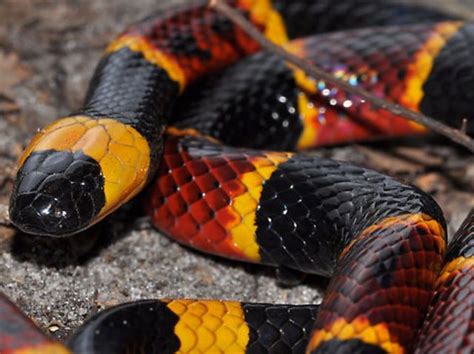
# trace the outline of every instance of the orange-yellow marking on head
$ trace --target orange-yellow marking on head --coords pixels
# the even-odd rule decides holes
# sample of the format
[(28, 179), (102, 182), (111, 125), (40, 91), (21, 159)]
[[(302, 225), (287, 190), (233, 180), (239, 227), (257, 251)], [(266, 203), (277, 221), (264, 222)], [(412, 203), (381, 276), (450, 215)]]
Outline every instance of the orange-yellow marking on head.
[(226, 225), (230, 230), (232, 239), (237, 248), (241, 250), (250, 261), (258, 262), (260, 260), (259, 247), (256, 240), (256, 212), (265, 180), (269, 179), (273, 172), (277, 169), (278, 165), (287, 161), (293, 155), (289, 153), (275, 153), (266, 153), (264, 157), (255, 157), (250, 160), (255, 169), (254, 171), (244, 173), (239, 177), (246, 189), (246, 192), (232, 199), (232, 203), (229, 209), (234, 216), (232, 225)]
[(142, 36), (138, 34), (124, 34), (109, 44), (105, 53), (109, 53), (117, 51), (123, 48), (128, 48), (133, 51), (141, 53), (147, 61), (165, 70), (173, 81), (178, 83), (181, 91), (184, 89), (187, 83), (187, 79), (184, 71), (174, 59), (161, 51), (150, 43)]
[(345, 319), (341, 318), (338, 319), (328, 327), (330, 329), (320, 329), (313, 333), (307, 348), (307, 354), (325, 342), (332, 339), (345, 340), (357, 339), (370, 345), (378, 346), (389, 353), (400, 354), (406, 353), (404, 349), (394, 338), (391, 338), (390, 333), (386, 325), (382, 323), (372, 325), (368, 319), (364, 316), (359, 316), (351, 322), (347, 322)]
[(15, 350), (11, 353), (18, 354), (72, 354), (72, 352), (63, 345), (59, 343), (55, 342), (50, 342), (32, 346), (31, 346)]
[[(400, 103), (404, 106), (413, 110), (417, 111), (424, 94), (423, 90), (423, 86), (432, 70), (435, 58), (449, 40), (459, 29), (462, 25), (462, 22), (445, 22), (436, 25), (431, 36), (423, 46), (417, 53), (413, 62), (408, 66), (406, 79), (405, 83), (406, 87), (404, 95), (400, 98)], [(411, 123), (421, 131), (427, 130), (426, 128), (414, 122)]]
[(109, 118), (94, 119), (84, 116), (76, 116), (61, 119), (54, 122), (36, 135), (19, 160), (18, 166), (22, 166), (25, 160), (32, 152), (48, 150), (75, 152), (82, 152), (99, 163), (104, 179), (104, 190), (106, 202), (96, 221), (118, 208), (135, 195), (143, 188), (148, 176), (150, 160), (150, 148), (144, 137), (132, 127)]
[(263, 27), (264, 27), (264, 36), (275, 44), (282, 44), (288, 42), (288, 36), (286, 32), (286, 28), (283, 20), (280, 14), (273, 8), (271, 0), (240, 0), (240, 5), (249, 10), (251, 21)]
[(173, 300), (168, 303), (167, 307), (180, 318), (173, 331), (180, 340), (181, 345), (178, 353), (245, 353), (246, 347), (249, 341), (249, 335), (250, 331), (245, 321), (245, 317), (243, 311), (239, 302), (230, 301), (194, 300)]

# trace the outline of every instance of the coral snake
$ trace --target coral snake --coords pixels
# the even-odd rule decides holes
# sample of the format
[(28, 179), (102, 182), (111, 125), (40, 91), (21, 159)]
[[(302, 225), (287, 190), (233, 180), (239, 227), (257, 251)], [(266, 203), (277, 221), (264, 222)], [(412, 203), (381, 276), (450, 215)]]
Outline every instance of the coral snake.
[[(27, 233), (60, 237), (76, 233), (96, 223), (136, 195), (151, 181), (146, 207), (156, 228), (179, 242), (213, 254), (331, 277), (322, 305), (270, 305), (211, 300), (146, 300), (120, 305), (98, 313), (76, 332), (67, 347), (44, 336), (8, 299), (0, 297), (0, 353), (216, 353), (220, 352), (275, 353), (471, 353), (474, 349), (474, 283), (473, 278), (474, 216), (472, 212), (450, 245), (446, 258), (446, 228), (442, 212), (432, 198), (421, 190), (369, 169), (304, 153), (285, 152), (357, 140), (427, 133), (425, 128), (352, 101), (345, 94), (312, 79), (272, 54), (261, 52), (242, 60), (259, 49), (254, 41), (222, 15), (207, 7), (207, 1), (195, 0), (162, 11), (130, 27), (109, 45), (94, 74), (83, 108), (70, 116), (57, 120), (37, 134), (22, 155), (10, 205), (10, 218), (16, 226)], [(342, 78), (410, 108), (422, 111), (455, 126), (464, 116), (472, 116), (474, 25), (453, 20), (435, 11), (388, 2), (361, 0), (334, 2), (327, 0), (228, 0), (271, 40)], [(216, 74), (208, 75), (239, 60), (238, 64)], [(312, 33), (316, 36), (289, 41)]]

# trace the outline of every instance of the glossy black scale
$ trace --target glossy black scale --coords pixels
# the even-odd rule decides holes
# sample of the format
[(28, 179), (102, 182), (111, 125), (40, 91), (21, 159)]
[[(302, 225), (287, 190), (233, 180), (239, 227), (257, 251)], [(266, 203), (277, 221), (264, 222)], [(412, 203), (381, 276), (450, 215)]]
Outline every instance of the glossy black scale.
[[(321, 207), (328, 208), (329, 212), (321, 228), (330, 232), (335, 231), (342, 240), (340, 247), (350, 239), (351, 233), (347, 230), (355, 220), (360, 219), (358, 207), (369, 205), (368, 195), (377, 195), (379, 203), (370, 204), (371, 210), (380, 210), (369, 216), (363, 228), (385, 216), (405, 212), (405, 207), (400, 207), (398, 203), (403, 203), (410, 212), (425, 211), (433, 216), (441, 213), (429, 198), (416, 201), (418, 190), (406, 186), (407, 193), (401, 192), (398, 183), (377, 174), (365, 173), (363, 169), (347, 167), (338, 170), (337, 175), (332, 171), (338, 166), (334, 161), (322, 160), (319, 168), (308, 167), (304, 179), (294, 178), (294, 159), (280, 166), (280, 170), (271, 177), (265, 187), (262, 207), (256, 218), (263, 220), (263, 226), (259, 225), (259, 230), (268, 231), (265, 222), (278, 224), (285, 235), (276, 234), (283, 246), (293, 230), (291, 218), (300, 215), (296, 206), (303, 202), (318, 218)], [(123, 49), (104, 58), (96, 73), (89, 92), (86, 107), (80, 112), (96, 117), (110, 116), (131, 124), (149, 139), (159, 138), (164, 124), (160, 119), (168, 114), (169, 104), (177, 93), (177, 84), (168, 82), (162, 70), (149, 66), (139, 54)], [(123, 353), (130, 351), (159, 352), (175, 352), (180, 345), (172, 330), (179, 318), (165, 307), (164, 303), (153, 301), (143, 301), (104, 311), (97, 315), (76, 333), (70, 343), (74, 351), (80, 353), (104, 353), (108, 352)], [(299, 313), (295, 310), (283, 315), (276, 312), (263, 310), (259, 305), (243, 305), (248, 322), (261, 321), (252, 327), (251, 336), (258, 342), (255, 346), (257, 352), (263, 348), (271, 347), (262, 328), (274, 327), (288, 328), (289, 339), (280, 339), (275, 346), (277, 353), (291, 344), (303, 349), (302, 343), (296, 335), (306, 334), (308, 326), (315, 316), (315, 307), (308, 306), (306, 310)], [(313, 1), (288, 1), (276, 0), (277, 7), (292, 15), (293, 21), (288, 20), (290, 35), (300, 35), (309, 30), (332, 28), (321, 19), (338, 18), (338, 10), (350, 15), (351, 9), (346, 7), (342, 10), (332, 1), (325, 0)], [(358, 20), (359, 16), (344, 18), (348, 22), (331, 20), (347, 28), (350, 21), (353, 27), (368, 24)], [(97, 185), (87, 187), (90, 193), (94, 193), (96, 206), (90, 209), (98, 209), (103, 202), (95, 189), (104, 183), (94, 180)], [(182, 41), (171, 45), (178, 51), (189, 47), (189, 36), (184, 35)], [(283, 259), (286, 255), (273, 254), (273, 245), (269, 245), (264, 257), (268, 256), (268, 260)], [(289, 205), (285, 213), (275, 214), (283, 209), (280, 204), (271, 202), (277, 194)], [(313, 186), (321, 190), (317, 200), (303, 198)], [(399, 10), (384, 4), (385, 8), (393, 9), (385, 13), (385, 21), (396, 18)], [(80, 155), (77, 159), (87, 166), (80, 171), (87, 172), (96, 168)], [(295, 324), (300, 324), (306, 329), (285, 327), (284, 318)], [(350, 193), (345, 178), (355, 181), (355, 187)], [(314, 20), (309, 27), (297, 28), (309, 18)], [(427, 11), (427, 18), (438, 19), (441, 15)], [(360, 177), (370, 190), (356, 186)], [(356, 8), (368, 8), (355, 1)], [(32, 177), (32, 183), (39, 183), (40, 178)], [(326, 6), (324, 10), (327, 17), (317, 15)], [(156, 107), (155, 99), (161, 101), (162, 107)], [(142, 88), (144, 80), (149, 91)], [(374, 18), (364, 12), (364, 18)], [(356, 207), (357, 211), (350, 211), (349, 207)], [(336, 15), (329, 15), (334, 8)], [(122, 69), (128, 74), (123, 77)], [(152, 148), (155, 154), (160, 150)], [(306, 157), (301, 160), (305, 166)], [(295, 260), (295, 267), (301, 267)], [(310, 259), (309, 267), (314, 265)], [(324, 247), (336, 247), (332, 244)], [(22, 203), (26, 201), (12, 201)]]
[(473, 109), (474, 93), (474, 23), (468, 23), (461, 28), (447, 43), (436, 57), (430, 74), (428, 79), (423, 86), (424, 96), (420, 106), (423, 112), (451, 125), (458, 128), (462, 125), (462, 119), (467, 118), (467, 131), (474, 135), (474, 114)]
[(309, 354), (329, 354), (340, 353), (363, 354), (386, 354), (388, 352), (378, 346), (369, 344), (358, 339), (352, 339), (343, 341), (336, 338), (324, 342), (316, 349)]
[[(424, 213), (436, 219), (445, 227), (445, 223), (440, 208), (431, 197), (414, 186), (403, 184), (386, 175), (347, 163), (301, 153), (280, 164), (268, 179), (264, 181), (256, 212), (256, 236), (262, 263), (276, 266), (280, 265), (308, 273), (313, 273), (329, 277), (331, 276), (339, 254), (346, 245), (368, 227), (387, 217), (415, 213)], [(259, 150), (245, 149), (236, 149), (228, 146), (216, 144), (202, 138), (188, 136), (180, 139), (179, 148), (185, 150), (191, 157), (228, 155), (234, 158), (240, 153), (245, 159), (263, 156)]]
[(263, 263), (280, 264), (309, 273), (315, 273), (330, 277), (334, 269), (338, 255), (348, 243), (368, 227), (387, 217), (411, 213), (424, 213), (433, 217), (444, 226), (444, 221), (441, 210), (431, 197), (415, 187), (403, 184), (389, 177), (368, 169), (328, 159), (300, 154), (279, 165), (264, 185), (256, 214), (257, 229), (256, 234)]
[(274, 0), (272, 2), (283, 18), (291, 38), (307, 36), (313, 34), (338, 30), (378, 26), (402, 25), (403, 24), (441, 21), (453, 18), (447, 14), (430, 8), (405, 4), (391, 0), (380, 1), (366, 0), (337, 1), (331, 0), (302, 0), (298, 1)]
[(178, 84), (171, 79), (165, 70), (146, 60), (141, 53), (132, 51), (127, 48), (123, 48), (102, 58), (94, 73), (85, 102), (84, 107), (77, 114), (82, 114), (96, 118), (113, 118), (136, 129), (149, 143), (152, 155), (152, 161), (156, 162), (160, 152), (162, 133), (179, 90)]
[[(192, 128), (216, 138), (227, 145), (278, 150), (295, 150), (303, 128), (297, 97), (302, 91), (296, 84), (293, 71), (278, 57), (267, 52), (262, 52), (245, 59), (220, 73), (211, 76), (190, 87), (183, 97), (179, 99), (170, 124), (183, 128)], [(351, 30), (350, 37), (346, 31), (306, 38), (302, 43), (305, 57), (328, 72), (342, 70), (351, 75), (359, 85), (369, 90), (382, 91), (387, 99), (396, 101), (401, 99), (406, 88), (403, 83), (408, 79), (409, 67), (416, 59), (417, 54), (435, 31), (435, 24), (420, 24), (401, 27), (394, 26), (381, 28), (375, 31), (370, 29)], [(427, 98), (422, 101), (421, 111), (440, 116), (444, 114), (435, 98), (430, 98), (431, 92), (428, 88), (433, 80), (430, 75), (429, 80), (425, 86)], [(339, 105), (334, 107), (338, 112), (370, 129), (369, 123), (360, 117), (356, 107), (354, 112)], [(453, 89), (449, 99), (455, 102), (464, 101), (468, 91)], [(460, 75), (445, 75), (444, 84), (448, 87), (457, 87)], [(317, 104), (328, 106), (328, 98), (321, 95), (310, 96)], [(474, 62), (464, 59), (463, 64), (464, 71), (474, 72)], [(444, 119), (451, 126), (457, 126), (459, 119), (445, 114)], [(469, 116), (474, 114), (473, 105), (465, 106), (464, 114)], [(447, 46), (452, 47), (453, 38)], [(375, 129), (373, 137), (378, 137)]]
[(175, 353), (180, 348), (180, 342), (173, 329), (180, 318), (166, 307), (166, 303), (155, 300), (143, 300), (117, 306), (99, 313), (94, 316), (75, 332), (68, 345), (75, 353), (101, 354), (110, 353), (117, 354), (140, 353)]
[(180, 128), (191, 128), (196, 129), (203, 134), (213, 136), (227, 145), (248, 147), (252, 148), (263, 147), (267, 149), (292, 150), (302, 131), (302, 126), (297, 107), (297, 89), (292, 72), (280, 58), (266, 53), (258, 53), (219, 74), (210, 77), (191, 86), (177, 104), (171, 124)]
[(23, 231), (29, 233), (54, 235), (59, 234), (67, 234), (87, 227), (105, 204), (104, 183), (100, 166), (96, 161), (80, 152), (73, 153), (64, 151), (47, 150), (32, 153), (22, 166), (18, 172), (18, 181), (13, 192), (16, 196), (12, 201), (10, 207), (10, 217), (18, 223)]
[[(77, 331), (68, 343), (69, 347), (76, 353), (100, 354), (109, 353), (119, 354), (134, 353), (152, 353), (169, 354), (177, 352), (180, 347), (180, 341), (174, 332), (175, 327), (181, 318), (167, 307), (167, 303), (157, 300), (143, 300), (130, 303), (122, 304), (110, 309), (102, 311), (91, 318)], [(278, 305), (241, 303), (245, 322), (249, 329), (249, 340), (246, 351), (248, 354), (259, 353), (275, 354), (282, 353), (302, 353), (309, 339), (311, 328), (317, 315), (318, 305)]]
[(317, 314), (318, 305), (285, 305), (253, 304), (243, 303), (242, 307), (247, 325), (250, 328), (249, 341), (246, 352), (250, 354), (257, 353), (303, 353), (306, 346), (309, 340), (312, 327)]

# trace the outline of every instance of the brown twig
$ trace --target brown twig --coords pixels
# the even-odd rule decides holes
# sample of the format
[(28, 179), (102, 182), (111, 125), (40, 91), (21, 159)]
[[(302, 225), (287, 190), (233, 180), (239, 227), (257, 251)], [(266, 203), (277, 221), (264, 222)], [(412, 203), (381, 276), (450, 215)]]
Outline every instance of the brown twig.
[(465, 135), (467, 131), (468, 118), (463, 118), (462, 121), (460, 131), (464, 133)]
[(236, 10), (231, 7), (221, 0), (209, 0), (209, 6), (214, 8), (240, 27), (263, 48), (280, 56), (290, 63), (301, 69), (307, 74), (315, 79), (324, 81), (337, 87), (338, 89), (355, 96), (377, 108), (391, 113), (398, 116), (414, 121), (423, 125), (435, 132), (444, 136), (474, 152), (474, 140), (458, 129), (451, 128), (440, 122), (432, 118), (406, 108), (397, 104), (385, 100), (359, 87), (353, 86), (347, 82), (337, 78), (331, 74), (303, 59), (299, 58), (288, 52), (283, 48), (274, 44), (268, 40), (249, 22)]

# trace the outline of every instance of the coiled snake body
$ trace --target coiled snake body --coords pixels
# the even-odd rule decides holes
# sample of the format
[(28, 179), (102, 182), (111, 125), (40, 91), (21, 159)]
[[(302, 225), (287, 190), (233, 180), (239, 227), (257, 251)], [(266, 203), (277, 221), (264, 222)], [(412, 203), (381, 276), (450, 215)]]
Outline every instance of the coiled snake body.
[[(471, 352), (473, 344), (472, 217), (466, 222), (450, 249), (447, 264), (440, 276), (446, 248), (445, 222), (439, 206), (423, 191), (366, 168), (301, 153), (284, 152), (353, 140), (425, 133), (425, 128), (352, 101), (345, 93), (313, 80), (269, 53), (259, 53), (203, 83), (198, 79), (257, 51), (259, 46), (240, 29), (199, 0), (161, 12), (129, 28), (109, 45), (93, 77), (83, 109), (72, 115), (53, 122), (35, 137), (20, 159), (18, 175), (11, 200), (10, 215), (13, 222), (24, 232), (59, 237), (75, 233), (97, 222), (135, 196), (155, 175), (146, 207), (156, 227), (179, 242), (218, 255), (332, 277), (321, 306), (277, 306), (201, 300), (151, 300), (128, 304), (99, 313), (79, 330), (68, 344), (74, 353), (185, 352), (275, 352), (342, 353)], [(474, 25), (448, 20), (441, 14), (401, 5), (362, 1), (345, 2), (329, 8), (330, 1), (234, 0), (228, 2), (243, 12), (270, 40), (342, 77), (412, 109), (420, 110), (454, 125), (472, 113), (471, 95), (459, 88), (459, 81), (474, 76), (469, 49), (474, 40)], [(68, 352), (62, 345), (45, 339), (6, 301), (0, 305), (1, 352)], [(291, 42), (287, 39), (319, 32), (368, 26), (372, 28), (322, 35)], [(7, 324), (14, 317), (19, 324), (12, 330)], [(428, 319), (418, 333), (429, 307)], [(434, 287), (438, 290), (430, 306)], [(456, 328), (447, 324), (456, 320)]]

